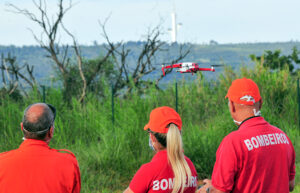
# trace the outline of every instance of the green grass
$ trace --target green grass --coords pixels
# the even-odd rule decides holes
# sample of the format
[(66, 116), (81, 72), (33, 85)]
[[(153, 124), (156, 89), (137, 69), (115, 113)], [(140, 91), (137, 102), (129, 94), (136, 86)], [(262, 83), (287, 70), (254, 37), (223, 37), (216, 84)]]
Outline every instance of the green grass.
[[(82, 192), (119, 192), (127, 187), (132, 177), (141, 165), (151, 160), (153, 154), (148, 145), (148, 135), (143, 129), (153, 108), (165, 105), (175, 108), (175, 93), (174, 84), (172, 83), (165, 89), (159, 91), (153, 88), (149, 89), (141, 97), (134, 91), (131, 96), (124, 99), (115, 98), (115, 121), (112, 125), (111, 101), (109, 89), (107, 89), (106, 98), (100, 100), (92, 95), (88, 96), (84, 105), (79, 104), (74, 98), (68, 106), (62, 99), (62, 94), (60, 90), (48, 89), (46, 101), (57, 107), (57, 117), (54, 137), (49, 146), (55, 148), (66, 148), (75, 153), (79, 162), (82, 180)], [(245, 77), (251, 78), (258, 83), (264, 101), (262, 113), (266, 120), (284, 130), (291, 139), (295, 147), (297, 168), (299, 172), (300, 162), (299, 158), (300, 152), (300, 132), (298, 122), (296, 78), (291, 76), (287, 71), (283, 71), (271, 73), (266, 69), (256, 65), (256, 68), (251, 70), (244, 68), (238, 74), (230, 69), (226, 69), (223, 75), (214, 82), (207, 82), (200, 74), (194, 82), (178, 82), (178, 109), (183, 121), (183, 138), (185, 153), (194, 163), (200, 178), (210, 177), (215, 159), (215, 152), (224, 136), (236, 129), (228, 110), (227, 103), (224, 97), (229, 86), (234, 78)], [(41, 97), (32, 90), (29, 98), (16, 102), (8, 97), (0, 99), (0, 148), (1, 152), (17, 148), (22, 141), (22, 135), (19, 124), (22, 118), (23, 111), (29, 104), (40, 101)], [(300, 192), (300, 175), (296, 173), (296, 186), (295, 192)]]

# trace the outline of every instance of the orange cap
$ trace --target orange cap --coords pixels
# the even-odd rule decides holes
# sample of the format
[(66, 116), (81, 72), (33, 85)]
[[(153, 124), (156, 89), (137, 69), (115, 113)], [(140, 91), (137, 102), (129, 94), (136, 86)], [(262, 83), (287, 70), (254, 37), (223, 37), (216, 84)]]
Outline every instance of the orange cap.
[(167, 126), (171, 123), (173, 123), (181, 130), (182, 125), (182, 121), (178, 113), (173, 109), (169, 107), (165, 106), (161, 107), (159, 107), (151, 111), (150, 115), (150, 119), (148, 123), (148, 124), (145, 125), (144, 130), (150, 129), (152, 131), (160, 133), (166, 133), (169, 131), (168, 130)]
[(243, 78), (241, 79), (237, 79), (233, 81), (231, 85), (225, 98), (229, 98), (230, 100), (239, 104), (250, 105), (255, 105), (253, 104), (261, 100), (260, 92), (258, 87), (254, 81), (250, 79)]

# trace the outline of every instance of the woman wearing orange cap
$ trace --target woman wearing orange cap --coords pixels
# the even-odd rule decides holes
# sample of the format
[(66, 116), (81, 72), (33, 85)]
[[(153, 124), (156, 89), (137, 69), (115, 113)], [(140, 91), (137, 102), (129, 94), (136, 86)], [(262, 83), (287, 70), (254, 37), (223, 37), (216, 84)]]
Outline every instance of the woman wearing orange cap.
[(196, 191), (197, 183), (197, 173), (193, 164), (183, 153), (181, 133), (182, 122), (180, 116), (176, 111), (169, 107), (164, 106), (154, 109), (151, 113), (149, 123), (143, 128), (149, 132), (149, 145), (156, 153), (150, 162), (141, 166), (133, 178), (128, 188), (123, 193), (178, 193), (176, 192), (185, 193), (193, 193)]

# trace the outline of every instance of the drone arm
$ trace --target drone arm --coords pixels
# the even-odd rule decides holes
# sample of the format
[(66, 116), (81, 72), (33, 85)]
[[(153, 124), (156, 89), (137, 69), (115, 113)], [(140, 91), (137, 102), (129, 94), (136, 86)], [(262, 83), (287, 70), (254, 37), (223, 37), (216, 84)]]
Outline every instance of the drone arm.
[(176, 68), (180, 68), (181, 66), (181, 64), (172, 64), (174, 65), (169, 65), (164, 67), (164, 69)]
[(163, 74), (165, 77), (165, 71), (163, 70), (167, 69), (176, 68), (180, 68), (181, 67), (181, 63), (177, 64), (176, 64), (165, 66), (162, 67)]
[(210, 71), (215, 72), (215, 69), (213, 68), (196, 68), (197, 71)]
[(164, 67), (162, 67), (163, 76), (165, 76), (165, 74)]

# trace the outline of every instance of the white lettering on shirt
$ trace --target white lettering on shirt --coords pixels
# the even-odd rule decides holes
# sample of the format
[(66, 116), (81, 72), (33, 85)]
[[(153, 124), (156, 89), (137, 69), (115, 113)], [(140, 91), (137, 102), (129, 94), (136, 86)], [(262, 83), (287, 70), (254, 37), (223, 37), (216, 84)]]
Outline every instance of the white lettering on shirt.
[(168, 181), (166, 179), (162, 179), (161, 182), (161, 186), (160, 186), (162, 190), (166, 190), (168, 187)]
[(251, 140), (252, 143), (255, 148), (258, 148), (259, 146), (257, 139), (254, 137), (252, 137)]
[(244, 140), (244, 142), (246, 145), (249, 151), (250, 151), (254, 148), (253, 147), (249, 139), (245, 139), (247, 140)]
[(174, 179), (170, 178), (169, 179), (169, 189), (173, 189), (174, 185)]
[(194, 179), (192, 175), (190, 184), (193, 186), (194, 184)]
[(197, 178), (192, 176), (191, 177), (191, 185), (192, 187), (196, 187), (197, 185), (196, 186)]
[[(282, 143), (283, 143), (281, 139), (279, 134), (277, 133), (275, 133), (276, 139), (277, 137), (278, 144)], [(279, 142), (280, 142), (281, 143), (279, 143)]]
[(287, 144), (286, 139), (282, 133), (280, 135), (281, 140), (282, 138), (283, 143), (285, 143), (286, 145), (286, 142)]
[[(168, 190), (166, 189), (172, 190), (174, 186), (174, 178), (167, 178), (169, 179), (165, 179), (157, 180), (153, 181), (153, 188), (151, 189), (156, 190)], [(185, 187), (197, 187), (197, 176), (191, 176), (191, 179), (189, 183), (187, 182), (186, 181)]]
[(270, 143), (268, 138), (267, 135), (263, 135), (265, 142), (265, 143), (267, 147)]
[(155, 180), (153, 183), (153, 190), (159, 190), (159, 185), (160, 181), (159, 180)]
[(289, 144), (289, 142), (286, 136), (287, 135), (283, 135), (287, 144)]
[(270, 144), (272, 145), (276, 144), (273, 142), (273, 135), (272, 134), (268, 134), (269, 140), (270, 140)]
[(265, 146), (265, 144), (264, 139), (262, 135), (258, 136), (256, 136), (257, 139), (260, 145), (261, 146)]
[(276, 139), (275, 134), (272, 134), (274, 139), (275, 144), (277, 144), (277, 140)]
[(249, 152), (255, 148), (257, 149), (258, 148), (271, 145), (271, 146), (281, 144), (290, 144), (286, 135), (282, 133), (273, 133), (271, 134), (254, 136), (249, 139), (245, 139), (244, 142)]
[[(198, 184), (197, 178), (198, 177), (194, 176), (194, 184), (193, 182), (192, 187), (197, 187), (197, 182)], [(193, 177), (192, 176), (192, 178), (193, 178)]]

